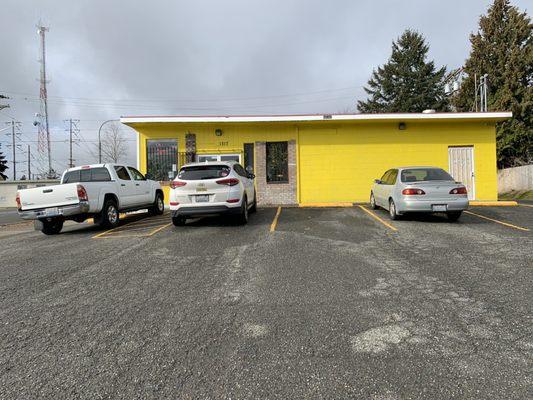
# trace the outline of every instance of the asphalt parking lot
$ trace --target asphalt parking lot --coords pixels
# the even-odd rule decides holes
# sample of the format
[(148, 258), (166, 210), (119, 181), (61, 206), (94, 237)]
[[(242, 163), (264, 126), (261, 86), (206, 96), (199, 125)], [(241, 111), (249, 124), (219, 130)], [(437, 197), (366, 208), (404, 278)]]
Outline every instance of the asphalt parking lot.
[(77, 399), (248, 398), (489, 399), (526, 399), (532, 396), (533, 316), (533, 207), (525, 205), (516, 207), (474, 207), (455, 224), (442, 217), (412, 217), (390, 222), (385, 211), (371, 211), (367, 206), (344, 208), (266, 208), (251, 216), (248, 226), (238, 226), (219, 218), (198, 219), (178, 228), (171, 225), (169, 215), (152, 218), (139, 214), (129, 216), (119, 228), (104, 232), (89, 224), (68, 224), (62, 233), (53, 237), (22, 228), (0, 235), (0, 399)]

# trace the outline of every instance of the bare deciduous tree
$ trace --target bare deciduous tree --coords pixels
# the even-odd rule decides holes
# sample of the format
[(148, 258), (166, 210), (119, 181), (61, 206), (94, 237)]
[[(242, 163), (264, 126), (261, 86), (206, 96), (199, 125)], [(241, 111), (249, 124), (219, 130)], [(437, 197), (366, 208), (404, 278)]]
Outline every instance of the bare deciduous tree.
[(102, 157), (104, 162), (110, 162), (117, 163), (123, 160), (127, 157), (128, 149), (126, 140), (121, 128), (118, 124), (113, 123), (108, 125), (104, 131), (102, 135)]

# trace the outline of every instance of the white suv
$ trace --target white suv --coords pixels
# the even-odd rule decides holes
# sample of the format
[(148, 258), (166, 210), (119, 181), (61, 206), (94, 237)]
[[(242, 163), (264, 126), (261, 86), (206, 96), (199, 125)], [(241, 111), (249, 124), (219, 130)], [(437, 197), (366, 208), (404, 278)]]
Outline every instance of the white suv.
[(169, 201), (173, 225), (178, 226), (184, 225), (187, 218), (191, 218), (203, 216), (231, 214), (236, 216), (243, 225), (248, 222), (248, 212), (256, 212), (256, 194), (254, 184), (254, 174), (247, 172), (239, 163), (232, 161), (226, 162), (215, 162), (193, 163), (185, 165), (181, 168), (177, 176), (170, 184), (170, 189)]

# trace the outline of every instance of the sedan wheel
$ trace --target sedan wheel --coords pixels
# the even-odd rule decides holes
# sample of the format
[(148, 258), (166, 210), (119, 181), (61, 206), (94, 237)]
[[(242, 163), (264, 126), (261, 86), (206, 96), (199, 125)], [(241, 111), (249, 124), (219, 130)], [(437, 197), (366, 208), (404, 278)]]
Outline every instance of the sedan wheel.
[(375, 210), (379, 208), (378, 207), (375, 201), (375, 198), (373, 192), (371, 192), (370, 199), (370, 204), (371, 208)]
[(396, 220), (400, 217), (399, 216), (397, 213), (395, 204), (393, 200), (391, 198), (389, 205), (389, 215), (391, 220)]

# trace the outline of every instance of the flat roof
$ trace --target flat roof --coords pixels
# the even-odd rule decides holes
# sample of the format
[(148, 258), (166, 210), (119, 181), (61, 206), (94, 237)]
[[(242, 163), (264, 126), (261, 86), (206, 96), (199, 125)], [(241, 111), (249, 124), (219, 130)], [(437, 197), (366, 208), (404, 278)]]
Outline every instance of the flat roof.
[(512, 117), (512, 112), (450, 112), (436, 113), (398, 113), (376, 114), (306, 114), (284, 115), (220, 115), (176, 116), (122, 116), (119, 121), (125, 124), (154, 123), (235, 123), (258, 122), (297, 122), (320, 121), (410, 121), (417, 120), (421, 121), (442, 120), (466, 120), (473, 121), (477, 120), (488, 121), (502, 121)]

